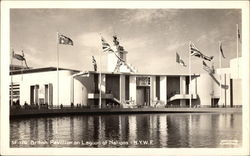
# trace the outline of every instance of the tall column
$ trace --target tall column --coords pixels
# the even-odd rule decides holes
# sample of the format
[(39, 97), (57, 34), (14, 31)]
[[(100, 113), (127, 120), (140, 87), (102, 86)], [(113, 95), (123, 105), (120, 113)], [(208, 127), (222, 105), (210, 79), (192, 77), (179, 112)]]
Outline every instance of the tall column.
[(120, 102), (123, 103), (124, 103), (125, 99), (125, 75), (122, 75), (121, 73), (120, 78)]
[(180, 94), (186, 94), (186, 80), (185, 76), (180, 76)]
[[(185, 95), (186, 93), (186, 80), (185, 76), (180, 76), (180, 93), (181, 95)], [(180, 99), (180, 106), (185, 106), (186, 104), (186, 100), (184, 99)]]
[(39, 104), (39, 85), (35, 85), (35, 97), (34, 95), (35, 99), (35, 104)]
[(228, 87), (226, 91), (226, 100), (227, 102), (226, 103), (227, 107), (230, 107), (231, 101), (231, 96), (230, 92), (231, 88), (230, 83), (230, 74), (226, 74), (226, 82), (225, 83)]
[(106, 101), (104, 97), (106, 92), (106, 76), (107, 75), (103, 74), (101, 76), (101, 86), (100, 84), (101, 89), (102, 97), (101, 95), (102, 99), (102, 105), (106, 105)]
[(150, 84), (151, 82), (150, 87), (150, 106), (154, 106), (155, 103), (154, 102), (156, 99), (156, 76), (151, 76), (150, 79)]
[(160, 99), (159, 99), (162, 103), (166, 104), (167, 102), (167, 76), (160, 76)]
[(132, 76), (132, 74), (129, 78), (129, 99), (134, 101), (136, 105), (136, 76)]

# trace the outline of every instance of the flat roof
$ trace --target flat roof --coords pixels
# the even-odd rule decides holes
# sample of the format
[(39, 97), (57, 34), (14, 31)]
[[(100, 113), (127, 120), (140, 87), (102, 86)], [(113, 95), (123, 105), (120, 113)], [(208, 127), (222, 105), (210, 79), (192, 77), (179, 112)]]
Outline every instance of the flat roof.
[[(86, 73), (94, 74), (98, 74), (113, 75), (126, 75), (143, 76), (189, 76), (189, 74), (170, 74), (172, 73), (167, 74), (163, 74), (141, 73), (135, 73), (117, 72), (111, 72), (103, 71), (105, 72), (93, 71), (86, 71)], [(14, 70), (10, 71), (10, 75), (24, 74), (29, 73), (35, 73), (44, 72), (57, 71), (57, 68), (55, 67), (45, 67), (43, 68), (38, 68), (22, 69)], [(64, 68), (58, 68), (60, 71), (63, 70), (71, 71), (77, 73), (82, 71), (70, 69)], [(190, 75), (194, 76), (198, 76), (201, 74), (197, 74), (193, 73)]]
[[(43, 68), (36, 68), (24, 69), (12, 70), (10, 71), (10, 75), (22, 74), (31, 73), (46, 72), (53, 71), (57, 71), (57, 68), (55, 67), (45, 67)], [(78, 70), (69, 69), (63, 68), (58, 68), (58, 70), (65, 70), (75, 72), (81, 72)]]
[[(168, 74), (153, 74), (149, 73), (151, 74), (143, 73), (127, 73), (123, 72), (125, 73), (121, 72), (101, 72), (102, 73), (100, 74), (111, 75), (109, 74), (116, 75), (127, 75), (142, 76), (189, 76), (189, 74), (170, 74), (172, 73)], [(100, 72), (96, 71), (89, 71), (90, 74), (99, 74)], [(190, 75), (194, 76), (198, 76), (201, 74), (197, 74), (193, 73)]]

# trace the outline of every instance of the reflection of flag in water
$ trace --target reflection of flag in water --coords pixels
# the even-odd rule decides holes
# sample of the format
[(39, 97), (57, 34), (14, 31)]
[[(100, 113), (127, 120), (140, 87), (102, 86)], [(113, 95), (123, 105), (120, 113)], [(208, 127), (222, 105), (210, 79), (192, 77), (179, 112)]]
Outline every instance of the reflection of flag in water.
[(94, 71), (97, 71), (97, 64), (95, 59), (93, 55), (92, 57), (92, 63), (94, 67)]
[(222, 43), (220, 43), (220, 51), (223, 58), (225, 58), (222, 47)]
[(199, 51), (197, 47), (196, 49), (196, 47), (192, 42), (190, 45), (190, 50), (191, 54), (189, 55), (194, 56), (201, 58), (205, 60), (211, 61), (213, 58), (213, 56), (209, 57), (205, 55), (202, 53), (201, 53), (200, 49)]
[(72, 45), (73, 47), (73, 42), (70, 38), (60, 34), (58, 36), (58, 40), (59, 44)]
[(206, 61), (203, 61), (203, 69), (209, 73), (210, 74), (214, 74), (215, 72), (214, 67), (213, 69), (213, 65), (211, 69), (209, 66), (204, 62)]
[(180, 57), (178, 53), (176, 53), (176, 62), (185, 67), (186, 67), (186, 65), (182, 59)]
[(109, 44), (107, 43), (103, 37), (101, 37), (102, 45), (103, 52), (114, 52), (111, 48)]

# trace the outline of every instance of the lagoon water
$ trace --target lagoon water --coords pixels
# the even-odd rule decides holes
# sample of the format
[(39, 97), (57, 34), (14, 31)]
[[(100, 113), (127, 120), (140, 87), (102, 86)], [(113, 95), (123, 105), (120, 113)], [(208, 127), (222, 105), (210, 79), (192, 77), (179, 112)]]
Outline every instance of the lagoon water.
[(115, 148), (119, 147), (124, 148), (192, 148), (202, 148), (206, 147), (211, 148), (224, 147), (222, 148), (242, 147), (242, 113), (227, 113), (223, 114), (211, 113), (192, 114), (188, 113), (179, 114), (175, 113), (173, 114), (136, 114), (114, 115), (77, 115), (71, 116), (49, 117), (10, 119), (10, 147), (66, 147), (93, 148), (98, 147), (111, 148)]

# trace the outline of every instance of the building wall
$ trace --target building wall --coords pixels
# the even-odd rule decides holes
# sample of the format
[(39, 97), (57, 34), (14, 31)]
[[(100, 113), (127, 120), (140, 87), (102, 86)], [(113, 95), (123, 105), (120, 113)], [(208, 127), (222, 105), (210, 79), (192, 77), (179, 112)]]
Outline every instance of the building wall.
[(197, 76), (192, 76), (191, 79), (191, 84), (190, 85), (192, 86), (189, 86), (189, 89), (191, 89), (189, 92), (193, 95), (195, 96), (197, 93), (197, 85), (198, 87), (197, 83), (197, 79), (198, 81)]
[(77, 103), (81, 103), (84, 106), (88, 105), (92, 105), (94, 104), (93, 102), (95, 101), (91, 100), (88, 100), (88, 94), (91, 93), (98, 93), (99, 89), (98, 88), (98, 83), (99, 75), (97, 74), (89, 74), (86, 76), (78, 76), (74, 78), (74, 92), (72, 92), (71, 97), (72, 100), (74, 96), (74, 100), (71, 101), (76, 105)]
[(106, 75), (106, 93), (112, 93), (114, 97), (118, 99), (119, 101), (120, 99), (120, 75), (113, 75), (110, 74)]
[[(212, 104), (212, 97), (214, 98), (218, 98), (219, 100), (218, 102), (219, 106), (224, 106), (222, 105), (230, 106), (231, 101), (230, 98), (230, 74), (222, 73), (224, 74), (213, 74), (212, 76), (207, 73), (200, 74), (200, 77), (197, 78), (197, 88), (198, 100), (201, 101), (197, 103), (201, 105), (202, 106), (211, 106)], [(221, 83), (221, 88), (220, 85), (220, 81)]]
[[(221, 69), (217, 69), (216, 72), (217, 78), (219, 82), (217, 82), (217, 85), (219, 90), (219, 94), (218, 96), (220, 97), (219, 104), (221, 106), (225, 106), (229, 107), (231, 104), (231, 92), (230, 94), (231, 90), (230, 79), (232, 79), (232, 77), (231, 76), (235, 74), (229, 72), (232, 72), (232, 69), (230, 68), (223, 68)], [(220, 81), (221, 83), (221, 88), (220, 85)]]
[[(81, 82), (82, 85), (84, 85), (88, 92), (89, 93), (96, 93), (94, 92), (98, 91), (98, 78), (96, 82), (94, 79), (95, 74), (94, 76), (94, 74), (90, 74), (87, 76), (83, 76), (85, 77), (79, 76), (75, 77), (74, 79)], [(97, 77), (100, 78), (97, 76), (100, 76), (96, 74)], [(94, 87), (97, 86), (97, 88)]]
[(75, 98), (74, 99), (72, 102), (74, 105), (79, 104), (81, 104), (83, 106), (87, 106), (88, 102), (88, 91), (87, 87), (82, 84), (82, 82), (76, 79), (74, 79), (74, 85), (73, 89), (74, 87), (73, 95), (71, 95)]
[[(11, 76), (13, 77), (13, 82), (20, 84), (20, 104), (23, 105), (26, 101), (29, 105), (30, 103), (30, 86), (36, 85), (43, 86), (47, 84), (52, 84), (53, 88), (53, 104), (54, 106), (58, 105), (57, 99), (58, 95), (57, 82), (57, 72), (55, 71), (48, 71), (50, 72), (31, 73), (15, 75)], [(71, 101), (71, 93), (70, 95), (71, 87), (71, 80), (72, 82), (71, 76), (72, 72), (70, 71), (59, 71), (59, 104), (68, 105), (70, 105)], [(40, 89), (44, 87), (39, 87), (39, 91), (40, 97), (42, 93), (43, 95), (43, 90)]]
[(209, 74), (205, 73), (206, 74), (201, 74), (200, 77), (197, 78), (197, 84), (198, 88), (197, 86), (198, 99), (196, 100), (200, 101), (196, 103), (199, 104), (202, 106), (209, 106), (211, 105), (211, 101), (213, 93), (213, 83), (211, 77), (210, 78)]
[(167, 79), (167, 97), (168, 99), (176, 94), (180, 94), (180, 80), (179, 76), (168, 76)]
[(180, 76), (180, 94), (186, 94), (186, 77), (184, 76)]
[(241, 106), (242, 104), (242, 80), (238, 79), (234, 79), (233, 82), (233, 90), (232, 94), (233, 98), (233, 106)]
[(226, 73), (224, 73), (220, 76), (222, 76), (222, 80), (221, 81), (222, 85), (221, 90), (222, 94), (221, 95), (221, 100), (222, 100), (220, 104), (225, 106), (228, 107), (229, 107), (231, 103), (231, 100), (230, 95), (231, 97), (230, 90), (231, 86), (230, 85), (230, 74)]
[(230, 68), (231, 78), (234, 79), (242, 79), (243, 73), (243, 65), (242, 61), (243, 61), (241, 57), (240, 58), (236, 59), (238, 58), (231, 59), (230, 62)]

